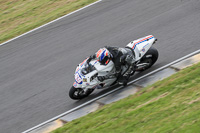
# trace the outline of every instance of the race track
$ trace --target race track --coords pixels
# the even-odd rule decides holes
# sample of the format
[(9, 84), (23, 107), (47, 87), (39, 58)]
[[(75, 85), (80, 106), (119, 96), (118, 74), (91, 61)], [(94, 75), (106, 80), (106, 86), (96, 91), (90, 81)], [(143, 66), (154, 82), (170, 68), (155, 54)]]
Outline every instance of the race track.
[(123, 47), (131, 41), (138, 38), (151, 34), (159, 39), (155, 46), (158, 50), (160, 55), (156, 64), (149, 70), (139, 74), (132, 78), (136, 78), (158, 68), (199, 49), (200, 49), (200, 0), (109, 0), (102, 0), (101, 2), (69, 16), (8, 43), (0, 47), (0, 132), (11, 133), (16, 133), (24, 131), (53, 117), (58, 115), (87, 101), (104, 93), (110, 90), (96, 90), (91, 96), (80, 101), (71, 100), (68, 96), (68, 92), (74, 81), (73, 75), (77, 64), (78, 64), (101, 47), (107, 45)]

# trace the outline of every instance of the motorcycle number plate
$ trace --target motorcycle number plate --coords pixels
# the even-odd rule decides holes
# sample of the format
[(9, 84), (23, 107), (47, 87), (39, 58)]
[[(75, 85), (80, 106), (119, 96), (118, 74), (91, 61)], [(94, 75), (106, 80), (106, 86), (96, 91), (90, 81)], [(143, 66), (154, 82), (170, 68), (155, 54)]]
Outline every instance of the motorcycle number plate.
[(82, 82), (82, 80), (78, 73), (75, 74), (75, 79), (77, 83), (81, 84)]

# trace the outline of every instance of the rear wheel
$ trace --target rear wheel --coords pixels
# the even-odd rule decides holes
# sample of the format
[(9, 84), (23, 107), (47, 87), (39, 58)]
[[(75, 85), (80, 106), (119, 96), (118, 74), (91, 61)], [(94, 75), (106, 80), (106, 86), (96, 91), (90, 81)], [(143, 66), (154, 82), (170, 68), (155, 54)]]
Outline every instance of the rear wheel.
[(136, 71), (143, 71), (151, 67), (157, 60), (159, 55), (157, 49), (156, 49), (153, 47), (151, 47), (143, 57), (138, 65), (137, 64), (138, 68), (137, 67)]
[(73, 86), (72, 86), (69, 92), (69, 96), (71, 99), (78, 100), (82, 99), (86, 97), (91, 94), (94, 90), (95, 89), (88, 89), (88, 91), (86, 92), (81, 88), (76, 88)]

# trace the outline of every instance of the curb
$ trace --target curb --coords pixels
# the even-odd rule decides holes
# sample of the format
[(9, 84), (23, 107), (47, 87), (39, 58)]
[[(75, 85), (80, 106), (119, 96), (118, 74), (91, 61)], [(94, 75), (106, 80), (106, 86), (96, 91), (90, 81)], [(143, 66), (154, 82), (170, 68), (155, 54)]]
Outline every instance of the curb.
[(66, 123), (86, 115), (97, 110), (103, 106), (117, 101), (134, 94), (143, 88), (156, 82), (164, 79), (170, 76), (187, 67), (191, 66), (200, 62), (200, 54), (197, 54), (193, 56), (183, 60), (159, 71), (148, 76), (144, 78), (137, 80), (137, 81), (130, 84), (122, 89), (120, 89), (114, 92), (113, 93), (103, 97), (91, 103), (86, 105), (81, 108), (74, 111), (64, 116), (63, 116), (56, 120), (52, 122), (49, 122), (49, 123), (42, 126), (41, 127), (31, 131), (31, 133), (47, 133), (52, 131), (56, 129), (57, 128), (61, 127)]
[(187, 59), (185, 59), (185, 60), (175, 64), (170, 67), (173, 68), (179, 71), (180, 70), (190, 66), (194, 64), (198, 64), (196, 63), (200, 62), (200, 54), (197, 54), (192, 57)]
[(31, 131), (30, 133), (48, 133), (58, 128), (63, 126), (66, 122), (58, 119), (59, 120), (56, 120), (43, 126), (44, 127), (39, 128), (36, 130)]

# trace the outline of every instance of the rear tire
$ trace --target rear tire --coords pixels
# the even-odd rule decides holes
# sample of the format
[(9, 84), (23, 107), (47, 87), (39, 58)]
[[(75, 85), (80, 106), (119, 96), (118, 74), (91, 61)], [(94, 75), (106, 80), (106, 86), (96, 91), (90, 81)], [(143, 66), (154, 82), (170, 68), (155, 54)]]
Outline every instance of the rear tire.
[(87, 94), (84, 94), (84, 90), (81, 88), (76, 88), (73, 86), (72, 86), (69, 92), (69, 97), (74, 100), (79, 100), (84, 98), (91, 94), (94, 90), (95, 89), (90, 89), (85, 93)]
[(153, 47), (151, 47), (143, 57), (141, 60), (142, 61), (138, 64), (144, 63), (148, 63), (150, 64), (146, 66), (142, 69), (136, 71), (143, 71), (151, 67), (157, 60), (159, 55), (157, 49)]

